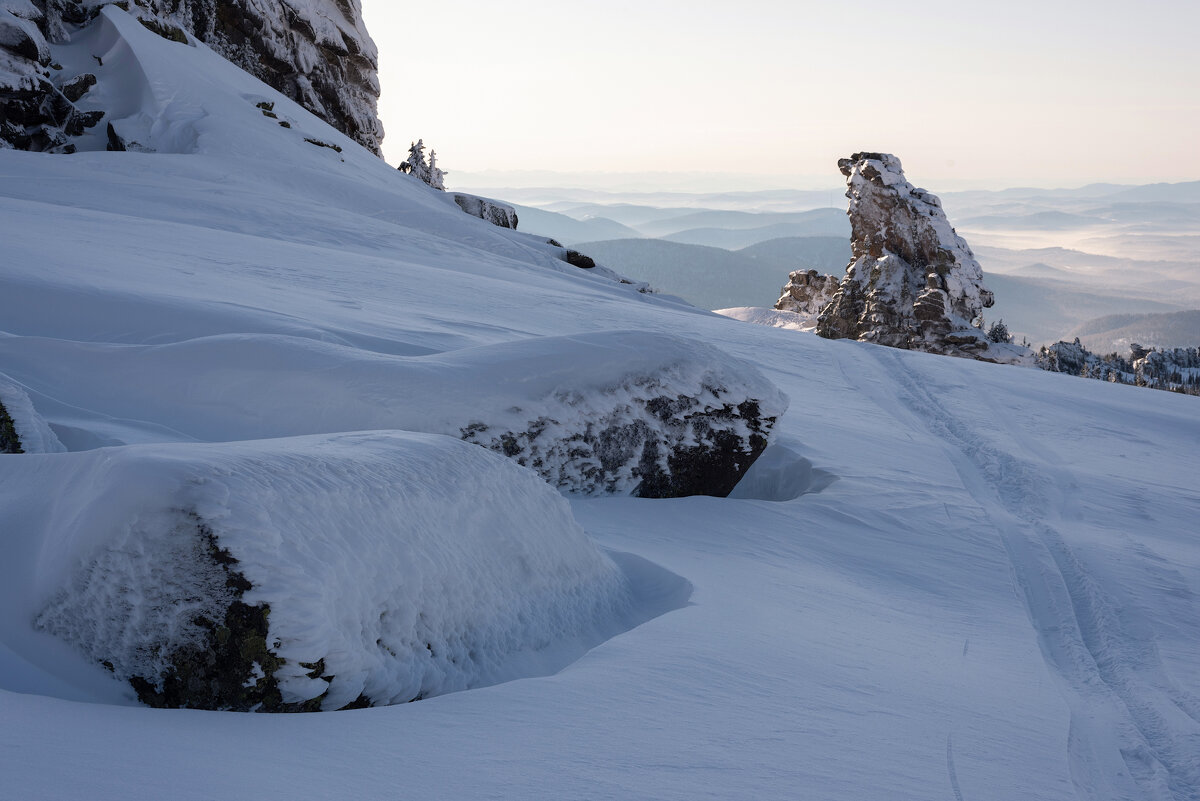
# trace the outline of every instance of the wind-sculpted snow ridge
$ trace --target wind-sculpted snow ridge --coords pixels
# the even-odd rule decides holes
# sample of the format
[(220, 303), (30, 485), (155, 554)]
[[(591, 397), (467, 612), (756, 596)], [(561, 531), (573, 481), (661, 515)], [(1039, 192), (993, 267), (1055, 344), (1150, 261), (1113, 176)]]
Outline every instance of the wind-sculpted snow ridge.
[[(359, 0), (138, 0), (119, 4), (156, 35), (181, 46), (200, 40), (233, 64), (277, 90), (377, 155), (384, 133), (376, 111), (379, 90), (376, 47), (363, 25)], [(120, 97), (102, 89), (94, 93), (102, 108), (85, 111), (75, 105), (96, 83), (96, 74), (104, 69), (104, 56), (93, 51), (96, 61), (77, 62), (59, 52), (67, 42), (78, 38), (96, 19), (101, 8), (113, 4), (104, 0), (69, 1), (63, 0), (0, 0), (0, 111), (0, 141), (21, 149), (74, 151), (79, 144), (72, 141), (108, 115), (110, 121), (121, 116)], [(161, 78), (158, 71), (144, 76), (152, 83)]]
[(0, 453), (54, 453), (66, 450), (42, 417), (37, 412), (24, 387), (0, 372)]
[(4, 506), (5, 520), (23, 519), (23, 536), (37, 542), (37, 598), (44, 599), (35, 625), (70, 643), (136, 689), (139, 698), (150, 705), (261, 711), (311, 711), (398, 703), (527, 676), (552, 674), (603, 640), (686, 600), (687, 583), (655, 567), (660, 596), (651, 603), (636, 583), (647, 579), (645, 562), (629, 573), (597, 549), (574, 520), (565, 500), (533, 475), (505, 459), (447, 437), (399, 432), (367, 432), (240, 443), (151, 445), (42, 457), (22, 468), (16, 456), (0, 463), (4, 483), (24, 492), (26, 502)]
[(852, 239), (852, 260), (833, 300), (819, 314), (816, 331), (825, 338), (849, 338), (895, 347), (978, 358), (990, 348), (983, 332), (973, 325), (984, 309), (993, 305), (993, 294), (984, 288), (982, 271), (967, 243), (952, 228), (936, 196), (905, 181), (900, 161), (890, 153), (857, 153), (838, 163), (847, 180)]
[[(729, 493), (767, 444), (772, 426), (787, 408), (787, 398), (756, 369), (705, 343), (665, 334), (619, 331), (528, 339), (422, 357), (399, 357), (288, 336), (225, 335), (158, 346), (119, 346), (19, 337), (0, 338), (0, 353), (11, 372), (66, 407), (47, 418), (71, 433), (68, 448), (182, 439), (221, 441), (357, 430), (400, 429), (453, 435), (506, 454), (566, 491), (585, 494), (615, 493), (654, 497)], [(49, 362), (61, 367), (50, 377), (40, 368)], [(143, 385), (147, 375), (156, 377), (152, 391)]]

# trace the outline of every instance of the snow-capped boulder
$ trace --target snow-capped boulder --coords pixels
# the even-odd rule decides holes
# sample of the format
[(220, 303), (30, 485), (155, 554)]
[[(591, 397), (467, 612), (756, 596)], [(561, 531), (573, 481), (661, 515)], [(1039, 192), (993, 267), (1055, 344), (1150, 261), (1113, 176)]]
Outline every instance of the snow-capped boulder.
[(800, 314), (815, 321), (823, 309), (831, 302), (839, 287), (839, 282), (837, 276), (820, 274), (814, 269), (793, 271), (789, 275), (789, 282), (782, 288), (781, 296), (775, 304), (775, 309)]
[(847, 181), (852, 240), (852, 260), (832, 302), (821, 313), (815, 331), (826, 338), (849, 338), (895, 347), (977, 358), (989, 345), (983, 333), (973, 323), (993, 301), (992, 293), (984, 288), (982, 270), (966, 242), (952, 228), (936, 196), (905, 181), (899, 158), (884, 153), (857, 153), (838, 164)]
[[(320, 118), (378, 154), (384, 133), (376, 111), (379, 93), (377, 51), (363, 23), (360, 0), (136, 0), (118, 3), (158, 35), (185, 44), (191, 35), (243, 69), (302, 105)], [(39, 68), (51, 63), (49, 44), (65, 41), (74, 31), (93, 22), (102, 7), (113, 3), (95, 0), (80, 3), (63, 0), (0, 0), (0, 118), (10, 122), (0, 130), (0, 138), (21, 149), (52, 150), (63, 147), (69, 134), (61, 136), (71, 103), (57, 87), (59, 81), (75, 81), (75, 75), (48, 74)], [(57, 107), (34, 115), (31, 111), (48, 105)]]
[(84, 453), (0, 460), (0, 483), (6, 495), (4, 531), (19, 516), (22, 536), (36, 539), (35, 595), (45, 598), (35, 623), (132, 685), (141, 701), (156, 706), (265, 711), (311, 711), (396, 703), (558, 670), (601, 641), (641, 622), (638, 595), (626, 574), (590, 542), (561, 496), (532, 474), (507, 460), (448, 437), (398, 432), (368, 432), (252, 442), (131, 446)]
[[(107, 345), (16, 337), (0, 338), (0, 363), (32, 389), (73, 407), (68, 421), (80, 438), (71, 449), (184, 437), (202, 440), (257, 439), (343, 431), (397, 429), (447, 434), (499, 451), (534, 470), (563, 491), (587, 494), (614, 493), (654, 497), (728, 493), (765, 447), (775, 420), (787, 409), (787, 398), (756, 369), (704, 342), (635, 330), (528, 339), (419, 357), (367, 353), (355, 348), (288, 336), (225, 335), (156, 346)], [(61, 367), (46, 382), (45, 362)], [(147, 375), (156, 376), (152, 391), (144, 387)]]
[(464, 193), (453, 193), (452, 197), (456, 205), (468, 214), (477, 217), (502, 228), (517, 229), (518, 219), (515, 209), (511, 206), (491, 199)]

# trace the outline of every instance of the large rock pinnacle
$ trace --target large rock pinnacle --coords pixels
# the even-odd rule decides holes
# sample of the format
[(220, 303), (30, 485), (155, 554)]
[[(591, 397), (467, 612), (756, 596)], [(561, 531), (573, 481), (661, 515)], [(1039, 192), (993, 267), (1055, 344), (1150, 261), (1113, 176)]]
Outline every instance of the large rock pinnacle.
[(852, 232), (852, 258), (835, 296), (818, 317), (816, 332), (826, 338), (849, 338), (895, 347), (962, 356), (976, 356), (989, 347), (983, 332), (972, 324), (993, 301), (992, 293), (984, 288), (982, 271), (967, 243), (952, 228), (936, 196), (907, 182), (897, 157), (880, 153), (855, 153), (851, 158), (839, 160), (839, 169), (847, 178), (848, 211)]

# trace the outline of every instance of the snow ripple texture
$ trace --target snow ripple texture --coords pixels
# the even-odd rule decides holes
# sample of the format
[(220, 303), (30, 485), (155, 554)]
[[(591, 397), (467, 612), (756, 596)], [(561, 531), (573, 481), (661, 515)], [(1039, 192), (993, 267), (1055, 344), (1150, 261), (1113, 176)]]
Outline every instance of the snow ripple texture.
[[(322, 698), (322, 709), (338, 709), (364, 696), (377, 706), (558, 670), (603, 640), (638, 623), (636, 591), (620, 567), (594, 546), (573, 518), (565, 500), (532, 473), (506, 459), (448, 437), (398, 432), (372, 432), (213, 445), (149, 445), (43, 457), (22, 481), (64, 500), (45, 525), (39, 562), (44, 591), (52, 590), (38, 625), (75, 644), (96, 661), (109, 661), (118, 677), (155, 677), (168, 668), (162, 654), (198, 639), (197, 616), (217, 619), (230, 599), (219, 568), (206, 561), (195, 539), (196, 522), (201, 520), (252, 586), (243, 600), (270, 606), (269, 646), (284, 662), (275, 674), (286, 703)], [(311, 677), (313, 664), (323, 664), (324, 672)]]

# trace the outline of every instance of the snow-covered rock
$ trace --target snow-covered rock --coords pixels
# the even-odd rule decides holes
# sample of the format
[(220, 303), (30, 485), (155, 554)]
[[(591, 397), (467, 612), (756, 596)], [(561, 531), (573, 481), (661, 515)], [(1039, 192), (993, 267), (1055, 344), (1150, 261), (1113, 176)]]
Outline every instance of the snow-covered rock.
[[(447, 434), (505, 453), (566, 492), (632, 494), (645, 497), (728, 494), (766, 445), (774, 422), (787, 409), (787, 399), (758, 370), (705, 343), (665, 334), (618, 331), (529, 339), (420, 357), (367, 353), (355, 348), (284, 335), (225, 335), (156, 346), (107, 345), (18, 337), (0, 338), (0, 363), (28, 386), (69, 405), (48, 417), (71, 432), (70, 449), (188, 437), (205, 440), (252, 439), (355, 430), (399, 429)], [(42, 369), (47, 362), (59, 365), (51, 376)], [(146, 387), (143, 376), (156, 375), (154, 387)]]
[[(384, 131), (376, 112), (378, 98), (377, 51), (362, 21), (360, 0), (136, 0), (120, 4), (157, 35), (185, 45), (192, 36), (378, 155)], [(42, 69), (51, 63), (53, 44), (65, 42), (84, 26), (94, 23), (101, 8), (112, 3), (98, 0), (76, 3), (62, 0), (4, 0), (0, 8), (0, 111), (5, 122), (0, 138), (21, 149), (48, 150), (67, 148), (69, 138), (80, 134), (79, 122), (70, 130), (72, 106), (59, 89), (76, 75)]]
[(1136, 343), (1131, 345), (1129, 357), (1114, 353), (1102, 355), (1088, 350), (1077, 336), (1073, 342), (1061, 341), (1041, 348), (1035, 358), (1036, 366), (1045, 370), (1122, 384), (1127, 384), (1174, 391), (1185, 394), (1200, 395), (1200, 348), (1145, 348)]
[(517, 229), (518, 219), (517, 213), (512, 206), (491, 199), (464, 193), (453, 193), (452, 196), (455, 203), (465, 212), (502, 228)]
[(775, 309), (800, 314), (815, 321), (823, 309), (831, 303), (840, 286), (837, 276), (820, 274), (814, 269), (792, 271), (789, 275), (789, 282), (782, 288), (781, 296), (775, 304)]
[(982, 271), (969, 246), (951, 226), (936, 196), (907, 182), (899, 161), (893, 154), (857, 153), (838, 164), (847, 181), (852, 240), (852, 260), (833, 300), (820, 314), (816, 333), (826, 338), (849, 338), (895, 347), (977, 358), (989, 348), (986, 338), (974, 324), (984, 309), (993, 305), (993, 294), (984, 288)]
[[(22, 457), (0, 462), (8, 500), (3, 510), (6, 527), (20, 517), (24, 536), (38, 541), (37, 590), (46, 602), (35, 623), (103, 664), (151, 705), (270, 711), (301, 711), (390, 704), (557, 670), (588, 648), (637, 622), (636, 596), (624, 572), (586, 537), (562, 496), (510, 461), (447, 437), (396, 432), (373, 432), (216, 445), (176, 444), (131, 447), (51, 457)], [(11, 502), (20, 489), (27, 502)]]

